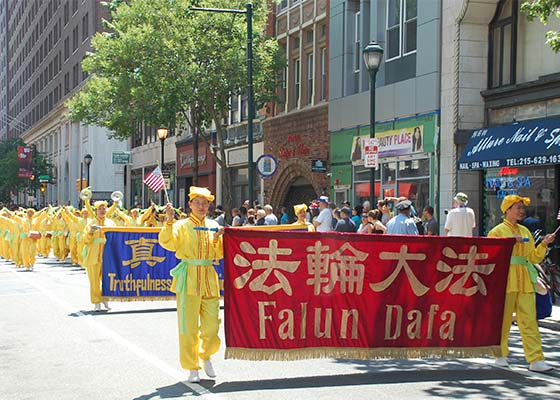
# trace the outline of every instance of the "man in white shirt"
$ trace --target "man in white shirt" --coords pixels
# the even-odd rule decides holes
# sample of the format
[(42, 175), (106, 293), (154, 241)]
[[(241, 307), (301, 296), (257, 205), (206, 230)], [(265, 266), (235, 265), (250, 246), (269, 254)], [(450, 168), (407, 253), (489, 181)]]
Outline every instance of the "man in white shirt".
[(468, 202), (468, 197), (465, 193), (459, 192), (454, 198), (454, 208), (448, 213), (444, 229), (446, 236), (473, 236), (473, 230), (476, 226), (476, 218), (473, 210), (467, 206)]
[(274, 213), (273, 212), (273, 207), (268, 204), (264, 206), (264, 210), (266, 214), (264, 224), (267, 225), (278, 225), (278, 219)]
[(320, 211), (318, 216), (313, 219), (313, 224), (315, 227), (317, 232), (327, 232), (332, 231), (332, 214), (328, 206), (329, 200), (327, 196), (320, 196), (317, 202), (318, 202)]

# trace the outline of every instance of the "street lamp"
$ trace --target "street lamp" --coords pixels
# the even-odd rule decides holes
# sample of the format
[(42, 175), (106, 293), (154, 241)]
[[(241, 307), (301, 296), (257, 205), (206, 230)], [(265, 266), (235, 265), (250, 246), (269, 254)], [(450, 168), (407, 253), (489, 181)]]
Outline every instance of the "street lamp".
[[(164, 165), (164, 143), (168, 135), (168, 129), (166, 128), (158, 128), (157, 131), (158, 138), (160, 139), (161, 143), (161, 167), (162, 173), (163, 175)], [(164, 202), (164, 191), (161, 191), (160, 196), (160, 202), (163, 206)]]
[(87, 183), (88, 185), (91, 189), (90, 174), (90, 165), (92, 162), (93, 158), (90, 154), (86, 154), (83, 159), (84, 162), (87, 168), (86, 167)]
[(246, 3), (246, 10), (238, 9), (225, 9), (211, 8), (191, 7), (190, 9), (194, 11), (200, 11), (224, 13), (239, 14), (246, 14), (247, 36), (247, 77), (248, 81), (247, 85), (248, 107), (247, 140), (248, 148), (248, 192), (249, 204), (252, 205), (254, 200), (254, 172), (255, 166), (253, 160), (253, 122), (254, 118), (253, 79), (253, 62), (252, 39), (252, 29), (253, 7), (252, 3)]
[[(376, 77), (383, 55), (383, 49), (379, 44), (372, 40), (363, 50), (363, 56), (366, 67), (370, 75), (370, 138), (375, 138), (375, 85)], [(371, 209), (375, 208), (375, 169), (377, 168), (372, 167), (370, 173), (370, 193)]]

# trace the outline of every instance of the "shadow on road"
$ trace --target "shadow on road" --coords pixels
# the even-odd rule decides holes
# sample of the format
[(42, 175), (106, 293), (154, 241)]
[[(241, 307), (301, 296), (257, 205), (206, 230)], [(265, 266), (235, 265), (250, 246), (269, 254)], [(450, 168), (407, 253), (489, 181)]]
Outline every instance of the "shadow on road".
[(86, 315), (96, 316), (117, 315), (143, 314), (166, 312), (176, 312), (176, 308), (159, 308), (157, 309), (131, 310), (121, 311), (111, 311), (109, 312), (106, 310), (95, 311), (91, 310), (80, 310), (80, 311), (68, 314), (68, 316), (75, 317), (81, 317), (80, 313)]
[[(515, 392), (516, 397), (525, 398), (530, 397), (535, 394), (524, 390), (532, 387), (547, 386), (547, 382), (523, 377), (511, 371), (493, 368), (464, 369), (456, 369), (450, 370), (443, 367), (439, 369), (426, 370), (388, 371), (359, 373), (347, 375), (331, 376), (318, 376), (295, 378), (282, 378), (265, 380), (221, 383), (215, 386), (206, 387), (214, 393), (223, 393), (252, 391), (333, 387), (429, 382), (440, 382), (426, 391), (430, 396), (448, 398), (462, 398), (480, 395), (486, 398), (503, 399), (505, 395)], [(380, 363), (379, 368), (387, 369), (392, 362), (388, 360)], [(560, 394), (560, 389), (549, 393)], [(500, 383), (496, 384), (497, 379)]]
[(180, 382), (172, 385), (156, 388), (154, 392), (134, 398), (133, 400), (147, 400), (156, 398), (159, 399), (173, 398), (177, 398), (189, 395), (195, 395), (195, 392), (193, 391), (187, 386)]

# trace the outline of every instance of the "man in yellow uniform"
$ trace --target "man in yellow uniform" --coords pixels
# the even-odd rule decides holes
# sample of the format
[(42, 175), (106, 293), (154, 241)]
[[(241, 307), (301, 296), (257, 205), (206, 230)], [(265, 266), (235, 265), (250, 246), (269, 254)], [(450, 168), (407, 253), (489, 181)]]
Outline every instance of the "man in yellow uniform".
[(308, 208), (306, 204), (299, 204), (293, 206), (295, 215), (296, 215), (297, 219), (292, 225), (303, 225), (307, 226), (308, 230), (308, 231), (312, 232), (316, 231), (314, 225), (307, 221), (306, 217)]
[(171, 203), (166, 204), (166, 221), (159, 234), (159, 242), (162, 247), (170, 251), (176, 252), (176, 257), (182, 260), (171, 272), (173, 278), (172, 291), (176, 293), (179, 329), (180, 362), (182, 367), (190, 371), (188, 379), (191, 382), (199, 382), (200, 358), (203, 363), (203, 367), (207, 376), (213, 379), (216, 375), (210, 357), (219, 350), (220, 340), (218, 336), (219, 324), (219, 285), (218, 276), (213, 266), (215, 262), (223, 257), (223, 236), (224, 228), (219, 226), (217, 222), (207, 218), (208, 208), (214, 197), (208, 189), (191, 186), (189, 193), (189, 206), (192, 212), (188, 218), (174, 222), (174, 210)]
[[(84, 249), (85, 255), (83, 260), (87, 273), (90, 285), (90, 300), (95, 306), (94, 311), (100, 311), (102, 300), (101, 283), (102, 265), (104, 245), (106, 241), (105, 235), (100, 228), (104, 226), (113, 227), (117, 225), (114, 222), (106, 217), (107, 211), (107, 201), (98, 201), (93, 204), (95, 211), (95, 216), (89, 221), (84, 230), (84, 235), (83, 239), (85, 247)], [(104, 306), (108, 311), (110, 309), (107, 301), (103, 301)]]
[(537, 272), (533, 264), (542, 261), (546, 253), (547, 246), (555, 241), (555, 234), (547, 234), (536, 248), (532, 235), (528, 229), (519, 223), (525, 216), (525, 207), (530, 204), (530, 198), (514, 195), (508, 195), (502, 200), (501, 209), (505, 216), (504, 221), (489, 232), (488, 237), (501, 237), (516, 238), (516, 243), (513, 249), (508, 277), (504, 310), (501, 341), (502, 357), (495, 360), (497, 365), (505, 368), (509, 365), (507, 360), (508, 352), (508, 340), (514, 311), (521, 335), (525, 357), (530, 364), (529, 370), (539, 372), (546, 372), (554, 369), (545, 362), (542, 347), (536, 316), (535, 291)]

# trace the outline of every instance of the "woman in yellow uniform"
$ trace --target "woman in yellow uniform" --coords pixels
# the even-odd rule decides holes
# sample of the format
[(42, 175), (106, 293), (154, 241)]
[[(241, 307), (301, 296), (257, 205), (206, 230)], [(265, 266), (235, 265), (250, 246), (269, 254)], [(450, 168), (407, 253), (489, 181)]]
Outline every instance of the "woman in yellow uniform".
[(208, 189), (191, 186), (189, 192), (189, 206), (192, 212), (188, 218), (174, 222), (174, 210), (171, 203), (166, 204), (166, 221), (159, 234), (159, 242), (162, 247), (170, 251), (176, 252), (176, 257), (182, 260), (171, 272), (173, 278), (172, 291), (176, 293), (179, 329), (180, 362), (182, 367), (190, 371), (188, 381), (199, 382), (200, 358), (206, 375), (211, 378), (216, 377), (210, 357), (219, 350), (220, 340), (218, 336), (219, 324), (219, 300), (220, 296), (218, 276), (213, 266), (215, 262), (223, 257), (223, 228), (215, 221), (207, 218), (208, 208), (214, 197)]
[(555, 241), (555, 234), (547, 234), (540, 244), (536, 247), (531, 233), (528, 229), (519, 223), (525, 216), (525, 207), (530, 204), (530, 198), (513, 195), (508, 195), (502, 200), (501, 209), (505, 216), (504, 221), (489, 232), (488, 237), (502, 237), (515, 238), (516, 242), (513, 249), (508, 277), (504, 310), (501, 341), (502, 357), (496, 360), (496, 365), (505, 367), (509, 365), (507, 360), (508, 352), (508, 339), (514, 311), (521, 335), (525, 357), (530, 364), (529, 370), (539, 372), (546, 372), (554, 369), (545, 362), (542, 347), (536, 316), (535, 291), (537, 272), (533, 264), (542, 261), (546, 253), (547, 246)]
[(314, 225), (307, 221), (306, 216), (307, 210), (308, 208), (306, 204), (299, 204), (293, 206), (295, 215), (296, 215), (297, 219), (292, 225), (306, 225), (308, 229), (308, 231), (314, 232), (316, 230), (315, 229)]
[(22, 227), (20, 237), (21, 240), (20, 245), (23, 266), (32, 271), (36, 259), (37, 251), (37, 241), (38, 237), (34, 237), (29, 234), (33, 233), (38, 233), (39, 226), (42, 220), (46, 218), (46, 212), (41, 211), (36, 213), (34, 209), (27, 209), (25, 215), (22, 219)]
[(109, 306), (107, 301), (102, 301), (101, 284), (102, 265), (104, 245), (106, 241), (105, 236), (100, 228), (104, 226), (113, 227), (117, 225), (111, 219), (105, 218), (108, 211), (106, 201), (98, 201), (93, 204), (95, 211), (95, 216), (89, 221), (84, 230), (84, 260), (83, 262), (86, 269), (90, 285), (90, 299), (95, 308), (94, 311), (100, 311), (102, 302), (107, 310), (109, 310)]

